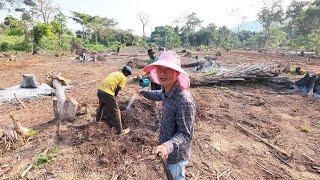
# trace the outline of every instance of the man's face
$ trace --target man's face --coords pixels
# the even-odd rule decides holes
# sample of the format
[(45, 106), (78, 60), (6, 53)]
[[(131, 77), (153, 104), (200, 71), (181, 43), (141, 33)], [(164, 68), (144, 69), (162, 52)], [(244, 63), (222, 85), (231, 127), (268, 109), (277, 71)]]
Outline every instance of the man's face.
[(175, 84), (178, 78), (178, 74), (179, 74), (178, 72), (172, 69), (168, 68), (167, 67), (159, 66), (156, 72), (157, 74), (158, 79), (160, 83), (160, 85), (165, 86), (170, 86)]

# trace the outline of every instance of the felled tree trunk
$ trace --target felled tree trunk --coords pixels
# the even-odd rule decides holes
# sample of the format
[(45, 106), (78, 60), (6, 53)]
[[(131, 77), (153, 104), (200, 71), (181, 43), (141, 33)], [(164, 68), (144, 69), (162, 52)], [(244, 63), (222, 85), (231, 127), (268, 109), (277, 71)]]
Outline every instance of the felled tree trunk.
[(52, 83), (55, 91), (55, 96), (56, 96), (53, 100), (53, 109), (55, 118), (57, 121), (57, 135), (60, 136), (60, 129), (61, 121), (68, 120), (66, 121), (71, 121), (75, 119), (76, 113), (79, 105), (77, 101), (75, 99), (71, 98), (66, 98), (65, 94), (64, 89), (62, 86), (61, 81), (55, 79), (54, 78)]

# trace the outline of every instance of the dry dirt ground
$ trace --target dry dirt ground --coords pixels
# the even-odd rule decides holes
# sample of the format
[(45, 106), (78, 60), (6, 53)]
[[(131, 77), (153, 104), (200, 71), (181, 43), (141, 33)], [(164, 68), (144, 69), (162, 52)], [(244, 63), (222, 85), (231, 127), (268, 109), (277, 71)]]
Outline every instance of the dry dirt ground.
[[(51, 71), (61, 72), (68, 78), (72, 80), (72, 87), (66, 94), (73, 97), (82, 105), (83, 114), (78, 116), (74, 122), (63, 122), (62, 127), (62, 139), (55, 138), (55, 129), (56, 125), (52, 110), (52, 97), (44, 97), (25, 101), (27, 108), (23, 108), (17, 103), (5, 104), (0, 106), (0, 124), (2, 128), (11, 125), (9, 113), (19, 118), (24, 126), (34, 129), (38, 133), (31, 139), (22, 141), (12, 145), (10, 149), (1, 149), (0, 168), (0, 177), (4, 179), (19, 179), (22, 172), (44, 151), (52, 158), (50, 162), (33, 168), (27, 173), (26, 178), (33, 179), (165, 179), (164, 172), (158, 159), (151, 154), (151, 150), (157, 143), (157, 127), (161, 104), (155, 104), (141, 97), (134, 103), (132, 111), (122, 113), (124, 124), (133, 130), (128, 135), (122, 136), (114, 135), (110, 129), (102, 122), (96, 123), (94, 120), (97, 103), (96, 90), (102, 78), (112, 71), (119, 70), (128, 60), (147, 60), (147, 56), (141, 52), (128, 50), (121, 53), (119, 57), (97, 62), (76, 62), (72, 55), (67, 55), (62, 57), (38, 56), (27, 58), (22, 57), (16, 62), (0, 63), (0, 87), (7, 87), (19, 84), (23, 73), (33, 73), (40, 82), (45, 82), (45, 74)], [(220, 87), (206, 87), (190, 88), (197, 104), (196, 124), (191, 158), (187, 167), (187, 179), (320, 179), (320, 141), (319, 137), (320, 127), (320, 100), (305, 97), (298, 93), (283, 93), (265, 85), (257, 84), (246, 85), (232, 85)], [(300, 65), (305, 70), (309, 70), (320, 73), (319, 69), (320, 59), (307, 60), (296, 56), (283, 56), (279, 54), (264, 54), (253, 52), (235, 51), (223, 52), (221, 57), (217, 60), (221, 65), (233, 67), (242, 63), (263, 63), (290, 64)], [(137, 83), (129, 83), (119, 95), (119, 104), (123, 111), (132, 96), (139, 88)], [(254, 137), (240, 129), (235, 123), (240, 124), (272, 144), (288, 153), (291, 157), (284, 157)], [(200, 57), (216, 53), (213, 51), (191, 52)], [(187, 62), (190, 58), (183, 57), (183, 61)], [(293, 80), (301, 77), (291, 76)]]

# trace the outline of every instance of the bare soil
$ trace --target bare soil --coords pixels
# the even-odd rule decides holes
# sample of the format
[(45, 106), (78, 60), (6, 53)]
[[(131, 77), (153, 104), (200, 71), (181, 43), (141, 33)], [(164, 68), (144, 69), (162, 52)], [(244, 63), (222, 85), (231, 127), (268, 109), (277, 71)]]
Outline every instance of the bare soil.
[[(68, 54), (62, 57), (40, 56), (22, 58), (16, 62), (0, 62), (0, 87), (7, 87), (19, 84), (23, 74), (30, 73), (35, 75), (40, 82), (45, 82), (45, 76), (49, 71), (60, 72), (72, 81), (72, 87), (66, 94), (75, 98), (82, 106), (83, 114), (78, 116), (75, 121), (62, 123), (62, 139), (57, 139), (55, 135), (56, 123), (54, 119), (52, 107), (52, 97), (44, 97), (25, 102), (27, 108), (23, 108), (16, 102), (0, 106), (0, 127), (4, 128), (11, 125), (10, 114), (20, 118), (23, 125), (36, 131), (37, 135), (31, 139), (19, 142), (14, 145), (9, 149), (1, 149), (0, 174), (3, 179), (18, 179), (22, 172), (46, 149), (53, 160), (39, 167), (32, 168), (25, 177), (31, 179), (164, 179), (165, 175), (159, 160), (151, 154), (152, 149), (157, 143), (159, 116), (162, 104), (152, 102), (141, 97), (133, 104), (132, 112), (123, 111), (122, 116), (125, 125), (132, 130), (129, 134), (122, 136), (117, 135), (102, 122), (95, 122), (95, 110), (98, 104), (96, 95), (97, 87), (102, 79), (109, 73), (119, 69), (130, 60), (137, 60), (146, 61), (148, 57), (135, 50), (127, 50), (120, 53), (119, 57), (96, 62), (76, 62), (72, 54)], [(191, 158), (187, 167), (187, 179), (320, 179), (320, 141), (319, 137), (320, 129), (320, 100), (308, 98), (297, 92), (293, 93), (284, 93), (263, 84), (247, 84), (245, 85), (232, 85), (221, 87), (199, 87), (190, 89), (197, 104), (196, 124)], [(252, 64), (257, 63), (291, 64), (301, 66), (303, 70), (320, 73), (320, 59), (313, 59), (309, 60), (296, 56), (284, 56), (280, 54), (267, 54), (243, 51), (223, 52), (217, 61), (220, 65), (231, 67), (244, 63)], [(287, 159), (281, 158), (274, 150), (237, 127), (236, 123), (240, 124), (272, 144), (286, 151), (291, 157)], [(128, 83), (125, 89), (120, 92), (118, 99), (121, 109), (124, 110), (130, 99), (139, 88), (137, 83)], [(207, 51), (191, 52), (200, 57), (207, 55), (214, 55), (216, 51)], [(298, 79), (302, 76), (286, 75), (293, 79)], [(185, 63), (193, 58), (182, 57)], [(135, 69), (135, 76), (142, 70)], [(1, 174), (8, 167), (8, 172)]]

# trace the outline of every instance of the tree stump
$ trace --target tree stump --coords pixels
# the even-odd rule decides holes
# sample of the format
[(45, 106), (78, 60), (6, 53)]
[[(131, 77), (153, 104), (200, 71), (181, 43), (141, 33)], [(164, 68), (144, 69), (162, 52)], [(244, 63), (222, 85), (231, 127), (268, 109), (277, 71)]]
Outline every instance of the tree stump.
[(309, 97), (315, 95), (313, 94), (320, 95), (320, 79), (319, 75), (313, 74), (311, 74), (307, 73), (303, 78), (296, 82), (295, 81), (295, 86), (297, 86), (299, 90), (305, 92)]
[(22, 82), (20, 86), (22, 88), (37, 88), (38, 86), (38, 84), (34, 75), (32, 74), (24, 74), (23, 77)]
[(61, 81), (57, 79), (53, 79), (53, 82), (52, 82), (54, 90), (55, 90), (55, 96), (56, 96), (53, 100), (53, 110), (55, 118), (57, 121), (57, 135), (60, 136), (60, 131), (61, 121), (72, 121), (75, 119), (76, 113), (78, 109), (79, 105), (77, 101), (75, 99), (71, 98), (66, 98), (65, 94), (64, 89), (62, 86), (62, 82)]
[(78, 108), (79, 104), (78, 103), (75, 99), (71, 98), (66, 98), (65, 93), (60, 81), (55, 79), (53, 81), (53, 88), (54, 86), (56, 96), (53, 101), (53, 106), (55, 118), (61, 120), (66, 120), (71, 121), (75, 119), (76, 112)]

